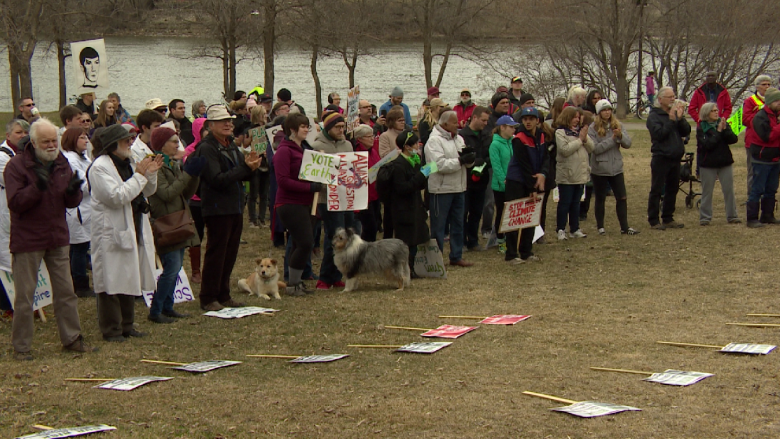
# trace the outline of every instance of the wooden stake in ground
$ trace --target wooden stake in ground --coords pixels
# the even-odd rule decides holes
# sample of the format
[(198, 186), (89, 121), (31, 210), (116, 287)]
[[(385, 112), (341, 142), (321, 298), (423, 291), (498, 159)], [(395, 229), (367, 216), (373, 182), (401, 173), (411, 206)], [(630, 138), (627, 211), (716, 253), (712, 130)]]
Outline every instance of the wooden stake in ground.
[(570, 404), (576, 404), (578, 401), (571, 400), (553, 396), (545, 394), (535, 392), (527, 391), (523, 391), (522, 393), (527, 395), (555, 401)]
[(142, 359), (143, 360), (139, 360), (144, 363), (159, 364), (169, 365), (178, 366), (183, 366), (190, 363), (169, 362), (167, 361), (154, 360)]
[(34, 425), (31, 427), (40, 430), (51, 430), (55, 429), (53, 427), (37, 424), (35, 425)]
[(661, 341), (657, 341), (658, 344), (662, 344), (669, 345), (685, 347), (703, 347), (708, 348), (721, 349), (725, 346), (713, 345), (699, 344), (687, 343), (671, 342)]
[(752, 313), (750, 314), (746, 314), (747, 316), (754, 317), (780, 317), (780, 314), (766, 314), (756, 313)]
[(442, 316), (438, 316), (438, 318), (444, 318), (463, 319), (485, 319), (489, 317), (490, 316), (452, 316), (440, 315)]
[(313, 196), (313, 200), (311, 212), (311, 216), (316, 216), (319, 197), (319, 192), (315, 192)]
[(397, 349), (402, 347), (406, 345), (367, 345), (357, 344), (355, 345), (348, 345), (348, 347), (359, 348), (392, 348)]
[(296, 356), (285, 355), (263, 354), (256, 354), (254, 355), (246, 355), (247, 357), (268, 358), (289, 359), (295, 359), (301, 357), (300, 355)]
[(118, 379), (116, 378), (67, 378), (63, 380), (65, 381), (82, 382), (100, 382), (113, 381)]
[(431, 328), (422, 328), (412, 327), (396, 326), (384, 325), (383, 328), (388, 329), (413, 330), (411, 331), (421, 331), (425, 332), (435, 330)]
[(590, 367), (590, 369), (600, 371), (616, 372), (623, 373), (636, 374), (647, 375), (651, 375), (655, 372), (640, 371), (623, 369), (618, 369), (598, 367)]
[(735, 323), (726, 323), (726, 325), (742, 326), (749, 327), (780, 327), (780, 324), (764, 323), (747, 323), (737, 322)]

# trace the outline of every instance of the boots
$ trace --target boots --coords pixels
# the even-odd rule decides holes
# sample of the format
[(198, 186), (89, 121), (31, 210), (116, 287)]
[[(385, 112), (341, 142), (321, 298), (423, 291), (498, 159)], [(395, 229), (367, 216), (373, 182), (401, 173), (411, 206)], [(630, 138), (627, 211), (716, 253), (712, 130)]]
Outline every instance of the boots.
[(747, 227), (752, 228), (759, 228), (765, 226), (759, 220), (759, 202), (752, 202), (748, 201), (746, 204), (747, 214)]
[(200, 284), (202, 280), (201, 275), (200, 266), (201, 268), (201, 249), (200, 245), (195, 247), (190, 247), (189, 251), (191, 262), (191, 282), (196, 284)]
[(88, 278), (73, 279), (74, 290), (77, 297), (83, 298), (96, 297), (95, 293), (89, 285), (89, 278)]
[(763, 198), (761, 200), (761, 211), (760, 222), (766, 224), (780, 224), (780, 220), (776, 219), (774, 215), (774, 208), (777, 200), (773, 199)]

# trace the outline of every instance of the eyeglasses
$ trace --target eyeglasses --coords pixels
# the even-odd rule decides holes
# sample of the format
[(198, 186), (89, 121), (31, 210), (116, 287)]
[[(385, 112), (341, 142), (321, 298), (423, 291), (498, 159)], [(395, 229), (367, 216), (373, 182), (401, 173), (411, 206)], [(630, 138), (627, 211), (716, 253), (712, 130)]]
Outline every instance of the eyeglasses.
[(36, 105), (33, 103), (28, 103), (30, 104), (25, 104), (22, 106), (27, 107), (32, 107)]
[(159, 108), (157, 109), (154, 110), (160, 113), (163, 114), (167, 113), (167, 108)]

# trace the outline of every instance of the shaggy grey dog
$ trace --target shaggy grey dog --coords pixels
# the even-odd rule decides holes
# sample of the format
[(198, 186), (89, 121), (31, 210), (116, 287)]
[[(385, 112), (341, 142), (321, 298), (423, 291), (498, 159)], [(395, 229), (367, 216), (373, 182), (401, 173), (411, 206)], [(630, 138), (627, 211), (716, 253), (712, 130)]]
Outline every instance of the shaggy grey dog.
[(397, 292), (403, 291), (404, 286), (410, 286), (409, 251), (407, 245), (399, 239), (385, 239), (374, 242), (365, 242), (351, 229), (338, 228), (332, 241), (334, 252), (334, 261), (340, 272), (346, 276), (344, 292), (354, 291), (358, 286), (357, 275), (362, 274), (384, 274), (388, 279), (396, 281), (398, 286)]

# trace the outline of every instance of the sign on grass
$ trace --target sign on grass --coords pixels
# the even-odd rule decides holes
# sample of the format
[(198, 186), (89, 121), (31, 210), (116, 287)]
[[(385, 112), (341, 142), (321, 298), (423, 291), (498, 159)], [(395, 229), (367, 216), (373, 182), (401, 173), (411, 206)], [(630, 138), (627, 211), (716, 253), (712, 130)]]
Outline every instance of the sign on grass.
[(210, 316), (225, 319), (236, 319), (256, 314), (271, 314), (279, 310), (259, 307), (242, 307), (240, 308), (225, 308), (219, 311), (210, 311), (203, 314), (206, 316)]
[(431, 239), (428, 244), (422, 244), (417, 246), (417, 252), (415, 258), (414, 270), (417, 275), (421, 277), (447, 279), (447, 272), (444, 263), (442, 254), (435, 239)]
[(302, 161), (299, 173), (299, 179), (307, 181), (316, 182), (329, 185), (336, 184), (336, 178), (339, 171), (339, 167), (340, 157), (336, 155), (326, 154), (318, 151), (308, 150), (304, 150)]
[(302, 356), (291, 360), (288, 362), (295, 363), (317, 363), (330, 362), (338, 360), (345, 358), (349, 356), (348, 354), (332, 354), (328, 355), (320, 355)]
[(130, 391), (149, 383), (159, 381), (173, 380), (173, 377), (144, 376), (140, 377), (124, 378), (106, 382), (95, 387), (95, 388), (126, 391)]
[(479, 327), (462, 326), (446, 325), (442, 325), (435, 329), (426, 332), (420, 335), (424, 337), (455, 339), (459, 337), (478, 328)]
[(496, 315), (486, 318), (479, 323), (483, 324), (504, 325), (513, 325), (517, 323), (525, 320), (531, 317), (530, 315)]
[(241, 361), (215, 360), (207, 361), (185, 364), (187, 365), (172, 367), (173, 369), (196, 373), (202, 373), (211, 371), (217, 369), (231, 366), (241, 364)]
[(368, 152), (353, 152), (351, 153), (338, 153), (339, 160), (336, 175), (336, 181), (328, 186), (326, 204), (329, 211), (352, 211), (363, 210), (368, 207), (369, 188), (368, 173)]
[(63, 428), (48, 430), (28, 435), (18, 437), (15, 439), (56, 439), (81, 436), (100, 432), (116, 430), (116, 427), (101, 424), (101, 425), (84, 426)]
[(682, 386), (686, 386), (694, 384), (708, 377), (713, 376), (713, 374), (697, 372), (683, 371), (669, 369), (661, 373), (655, 373), (643, 380), (667, 385)]
[(526, 228), (539, 226), (541, 216), (543, 196), (538, 194), (535, 198), (530, 197), (506, 202), (503, 210), (499, 232), (504, 233)]
[[(52, 304), (52, 289), (49, 274), (44, 261), (41, 261), (38, 274), (38, 281), (33, 298), (33, 310), (37, 310), (44, 307)], [(13, 309), (15, 298), (15, 288), (13, 278), (13, 274), (5, 271), (0, 271), (0, 280), (5, 290), (11, 305)]]
[(571, 414), (575, 416), (589, 418), (613, 414), (628, 411), (641, 411), (641, 409), (629, 406), (591, 401), (584, 401), (575, 403), (569, 406), (550, 409), (552, 410)]
[(735, 343), (731, 343), (721, 349), (720, 352), (729, 353), (754, 354), (758, 354), (765, 355), (771, 352), (776, 346), (773, 345), (757, 344)]
[(413, 353), (430, 354), (434, 353), (452, 344), (452, 342), (417, 342), (403, 346), (396, 351), (399, 352), (406, 352)]
[[(183, 267), (182, 267), (177, 276), (176, 283), (174, 289), (174, 303), (181, 303), (195, 300), (193, 295), (188, 277)], [(150, 307), (155, 291), (143, 291), (143, 297), (147, 307)], [(156, 281), (158, 280), (164, 270), (160, 268), (155, 270)]]

